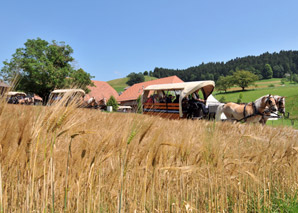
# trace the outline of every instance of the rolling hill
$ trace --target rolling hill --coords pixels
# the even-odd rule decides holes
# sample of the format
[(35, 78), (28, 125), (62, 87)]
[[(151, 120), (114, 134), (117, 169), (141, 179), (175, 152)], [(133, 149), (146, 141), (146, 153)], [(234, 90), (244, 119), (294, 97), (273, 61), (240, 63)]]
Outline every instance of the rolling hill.
[[(124, 88), (129, 86), (125, 83), (128, 81), (128, 77), (124, 77), (126, 78), (121, 78), (112, 80), (107, 82), (110, 85), (118, 92), (124, 91)], [(156, 77), (146, 76), (145, 77), (145, 81), (149, 81), (157, 79)]]

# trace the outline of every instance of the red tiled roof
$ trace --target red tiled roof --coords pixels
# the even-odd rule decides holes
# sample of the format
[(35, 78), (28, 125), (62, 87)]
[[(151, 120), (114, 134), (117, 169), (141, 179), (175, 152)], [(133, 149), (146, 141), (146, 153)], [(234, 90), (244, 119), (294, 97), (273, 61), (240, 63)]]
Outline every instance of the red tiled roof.
[(167, 77), (159, 79), (143, 82), (135, 84), (134, 85), (130, 87), (121, 94), (117, 100), (117, 101), (121, 102), (122, 101), (135, 100), (140, 96), (138, 95), (142, 95), (143, 91), (143, 89), (150, 85), (160, 84), (175, 83), (181, 83), (183, 82), (179, 77), (175, 76), (169, 76), (171, 77)]
[(93, 84), (94, 82), (95, 87), (88, 86), (88, 89), (92, 90), (87, 94), (86, 94), (84, 99), (87, 100), (93, 97), (98, 101), (103, 99), (104, 97), (107, 101), (109, 99), (112, 94), (115, 97), (116, 101), (119, 96), (116, 90), (110, 86), (107, 82), (102, 81), (98, 81), (92, 80)]

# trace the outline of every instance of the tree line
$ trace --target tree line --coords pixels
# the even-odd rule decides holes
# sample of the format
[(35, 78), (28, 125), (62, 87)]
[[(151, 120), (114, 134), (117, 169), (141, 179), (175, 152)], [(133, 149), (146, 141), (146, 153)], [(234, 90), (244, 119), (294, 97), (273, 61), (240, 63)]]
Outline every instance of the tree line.
[(152, 76), (159, 78), (171, 76), (176, 75), (184, 81), (212, 80), (216, 81), (222, 76), (231, 76), (235, 72), (241, 70), (245, 70), (257, 75), (259, 79), (279, 78), (283, 78), (286, 74), (291, 75), (298, 74), (298, 51), (281, 51), (278, 53), (271, 53), (267, 52), (259, 56), (249, 56), (238, 58), (233, 59), (225, 63), (223, 62), (217, 62), (203, 63), (197, 66), (190, 67), (186, 69), (176, 69), (160, 68), (156, 67), (153, 72)]

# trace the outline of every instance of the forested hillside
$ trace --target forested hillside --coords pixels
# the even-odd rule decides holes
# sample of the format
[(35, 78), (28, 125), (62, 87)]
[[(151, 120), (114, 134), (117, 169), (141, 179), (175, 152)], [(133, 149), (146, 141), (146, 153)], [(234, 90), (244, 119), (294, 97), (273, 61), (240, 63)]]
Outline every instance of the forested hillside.
[(239, 58), (233, 59), (225, 63), (223, 62), (213, 62), (205, 64), (203, 63), (198, 66), (190, 67), (186, 69), (180, 70), (171, 69), (163, 68), (154, 68), (153, 76), (158, 78), (176, 75), (180, 78), (185, 81), (208, 80), (213, 80), (217, 81), (220, 76), (224, 76), (231, 75), (234, 71), (239, 70), (245, 70), (250, 71), (255, 74), (259, 76), (259, 80), (265, 78), (266, 73), (265, 65), (268, 64), (271, 66), (273, 73), (273, 78), (280, 78), (284, 77), (286, 73), (291, 74), (298, 74), (298, 51), (281, 51), (278, 53), (269, 53), (267, 52), (259, 56), (250, 56)]

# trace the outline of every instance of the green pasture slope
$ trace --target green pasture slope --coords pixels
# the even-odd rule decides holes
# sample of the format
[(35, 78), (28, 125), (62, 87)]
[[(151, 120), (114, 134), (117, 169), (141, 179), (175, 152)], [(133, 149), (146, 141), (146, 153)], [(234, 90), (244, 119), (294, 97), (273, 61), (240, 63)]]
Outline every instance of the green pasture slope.
[[(129, 86), (125, 83), (130, 79), (127, 77), (123, 78), (121, 78), (112, 80), (107, 82), (110, 85), (118, 92), (124, 91), (124, 88)], [(148, 81), (157, 79), (157, 78), (149, 76), (145, 76), (145, 81)]]
[[(269, 121), (268, 124), (273, 126), (280, 125), (286, 125), (293, 126), (298, 129), (298, 84), (291, 84), (287, 83), (284, 86), (280, 85), (280, 80), (278, 83), (277, 79), (270, 79), (272, 80), (258, 81), (257, 83), (258, 87), (251, 89), (243, 91), (239, 90), (233, 91), (229, 91), (226, 93), (221, 93), (216, 90), (213, 94), (218, 100), (224, 97), (226, 102), (237, 102), (240, 94), (242, 94), (242, 102), (246, 103), (251, 102), (255, 100), (264, 95), (270, 94), (275, 95), (286, 96), (286, 112), (290, 113), (289, 119), (280, 119), (276, 121)], [(266, 82), (268, 82), (266, 87), (260, 87), (260, 85), (266, 85)], [(275, 87), (270, 87), (268, 86), (273, 84)], [(274, 84), (272, 82), (275, 80)]]

